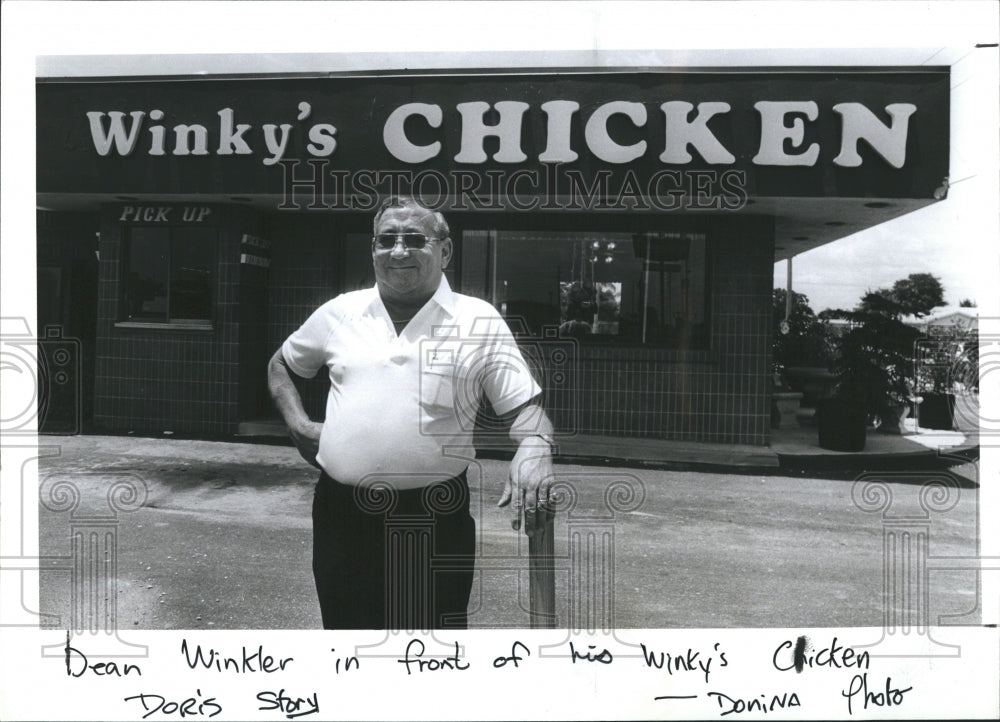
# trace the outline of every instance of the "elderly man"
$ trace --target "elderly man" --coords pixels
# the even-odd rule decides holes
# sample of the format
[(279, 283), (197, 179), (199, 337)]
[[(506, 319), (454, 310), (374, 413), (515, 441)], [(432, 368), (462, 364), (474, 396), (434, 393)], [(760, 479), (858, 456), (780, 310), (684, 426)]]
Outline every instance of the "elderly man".
[[(470, 514), (466, 469), (475, 455), (471, 437), (478, 406), (484, 394), (518, 446), (498, 505), (513, 504), (512, 528), (519, 529), (523, 507), (527, 526), (552, 509), (551, 424), (539, 404), (540, 389), (527, 368), (506, 323), (489, 303), (453, 292), (443, 274), (454, 249), (444, 217), (403, 196), (386, 201), (375, 217), (372, 250), (376, 287), (340, 295), (317, 309), (274, 355), (269, 366), (269, 389), (302, 457), (321, 471), (313, 503), (313, 569), (325, 628), (464, 628), (472, 585), (476, 529)], [(294, 377), (311, 378), (325, 365), (331, 381), (324, 423), (313, 422), (306, 416)]]

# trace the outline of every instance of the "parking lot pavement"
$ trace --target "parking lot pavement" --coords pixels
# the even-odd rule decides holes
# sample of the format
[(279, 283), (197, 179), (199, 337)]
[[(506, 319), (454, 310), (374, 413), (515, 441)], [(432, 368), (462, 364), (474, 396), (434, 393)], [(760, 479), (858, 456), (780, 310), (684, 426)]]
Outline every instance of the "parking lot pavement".
[[(557, 477), (574, 490), (556, 522), (557, 608), (561, 627), (756, 627), (881, 626), (883, 619), (883, 542), (888, 516), (921, 513), (923, 484), (938, 483), (950, 500), (925, 516), (931, 556), (969, 557), (977, 554), (978, 492), (974, 462), (955, 472), (944, 470), (877, 472), (861, 479), (658, 470), (558, 464)], [(316, 474), (288, 446), (125, 437), (77, 436), (42, 438), (56, 456), (41, 459), (40, 554), (54, 557), (42, 572), (40, 609), (52, 627), (71, 627), (73, 595), (71, 535), (82, 532), (69, 509), (54, 510), (46, 494), (59, 482), (74, 486), (84, 503), (106, 504), (108, 486), (126, 477), (142, 488), (134, 510), (117, 512), (114, 527), (114, 619), (119, 628), (161, 629), (316, 628), (321, 625), (311, 574), (311, 497)], [(470, 472), (472, 511), (478, 522), (479, 556), (470, 610), (473, 627), (527, 627), (527, 539), (511, 530), (508, 511), (495, 508), (508, 467), (501, 460), (481, 460)], [(927, 614), (933, 624), (941, 615), (956, 615), (965, 623), (978, 623), (977, 580), (972, 572), (930, 572)]]

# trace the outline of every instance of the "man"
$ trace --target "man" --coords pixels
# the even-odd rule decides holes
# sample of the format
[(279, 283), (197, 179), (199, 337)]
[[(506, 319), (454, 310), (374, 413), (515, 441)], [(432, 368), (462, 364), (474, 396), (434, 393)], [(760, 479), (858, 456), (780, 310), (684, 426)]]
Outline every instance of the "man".
[[(513, 505), (512, 528), (519, 529), (523, 507), (527, 531), (552, 509), (551, 424), (538, 402), (541, 390), (529, 372), (506, 323), (489, 303), (453, 292), (443, 274), (454, 249), (444, 217), (403, 196), (386, 201), (375, 217), (372, 250), (376, 287), (344, 294), (324, 304), (277, 350), (269, 365), (269, 389), (302, 457), (322, 471), (315, 493), (313, 568), (325, 628), (465, 628), (473, 577), (475, 526), (470, 514), (466, 468), (475, 455), (471, 435), (480, 398), (485, 395), (518, 446), (498, 506)], [(331, 381), (324, 424), (309, 421), (294, 382), (296, 376), (310, 378), (326, 365)]]

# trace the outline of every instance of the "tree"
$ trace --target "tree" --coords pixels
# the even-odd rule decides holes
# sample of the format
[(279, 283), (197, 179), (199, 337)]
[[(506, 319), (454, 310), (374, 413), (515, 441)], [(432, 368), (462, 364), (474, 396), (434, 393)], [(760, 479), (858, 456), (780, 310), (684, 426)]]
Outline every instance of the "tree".
[(943, 288), (938, 278), (928, 273), (914, 273), (903, 279), (897, 280), (890, 289), (879, 289), (866, 293), (856, 310), (866, 312), (871, 312), (893, 316), (913, 315), (919, 318), (929, 314), (932, 309), (944, 305)]
[(777, 288), (773, 290), (772, 303), (773, 325), (774, 330), (773, 343), (774, 370), (779, 371), (787, 367), (806, 366), (829, 367), (833, 354), (830, 330), (827, 324), (819, 320), (809, 305), (808, 296), (793, 291), (791, 313), (788, 318), (789, 330), (787, 334), (781, 332), (780, 325), (785, 318), (787, 293), (784, 289)]
[(893, 418), (894, 410), (906, 404), (912, 392), (914, 375), (913, 364), (914, 345), (921, 334), (917, 329), (904, 323), (900, 318), (905, 315), (922, 316), (943, 303), (943, 290), (938, 279), (930, 274), (912, 274), (906, 278), (895, 282), (891, 288), (867, 291), (852, 312), (839, 309), (824, 312), (824, 316), (848, 321), (851, 329), (838, 340), (834, 369), (840, 378), (839, 395), (864, 409), (872, 417)]
[[(840, 338), (838, 353), (834, 367), (841, 379), (841, 395), (862, 406), (870, 416), (879, 416), (882, 420), (894, 417), (894, 409), (902, 408), (908, 401), (913, 387), (913, 361), (914, 345), (921, 334), (919, 330), (902, 322), (898, 314), (870, 309), (861, 311), (838, 312), (852, 324), (850, 330)], [(877, 306), (878, 300), (865, 296), (870, 306)]]
[(975, 300), (966, 298), (961, 300), (958, 307), (967, 308), (973, 308), (977, 307)]

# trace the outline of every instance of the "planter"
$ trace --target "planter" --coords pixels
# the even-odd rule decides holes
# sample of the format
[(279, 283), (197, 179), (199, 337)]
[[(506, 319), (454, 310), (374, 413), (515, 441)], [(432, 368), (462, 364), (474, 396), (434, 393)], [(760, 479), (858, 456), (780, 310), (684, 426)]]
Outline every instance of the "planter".
[(794, 391), (803, 393), (802, 405), (808, 407), (815, 407), (819, 399), (830, 398), (837, 381), (837, 376), (824, 367), (789, 367), (784, 369), (783, 376), (789, 387)]
[(867, 416), (863, 406), (841, 399), (821, 399), (817, 405), (817, 417), (819, 444), (821, 448), (838, 451), (851, 452), (863, 451), (866, 442)]
[(953, 430), (954, 423), (955, 396), (951, 393), (932, 393), (924, 392), (922, 396), (922, 400), (918, 407), (918, 425), (923, 428), (941, 430)]
[(797, 392), (775, 392), (772, 398), (779, 414), (779, 421), (778, 426), (773, 428), (785, 429), (797, 427), (797, 420), (796, 415), (803, 397), (803, 393)]
[(911, 408), (909, 404), (899, 404), (888, 409), (884, 417), (880, 417), (878, 429), (881, 433), (899, 435), (909, 433), (905, 423), (911, 413)]

